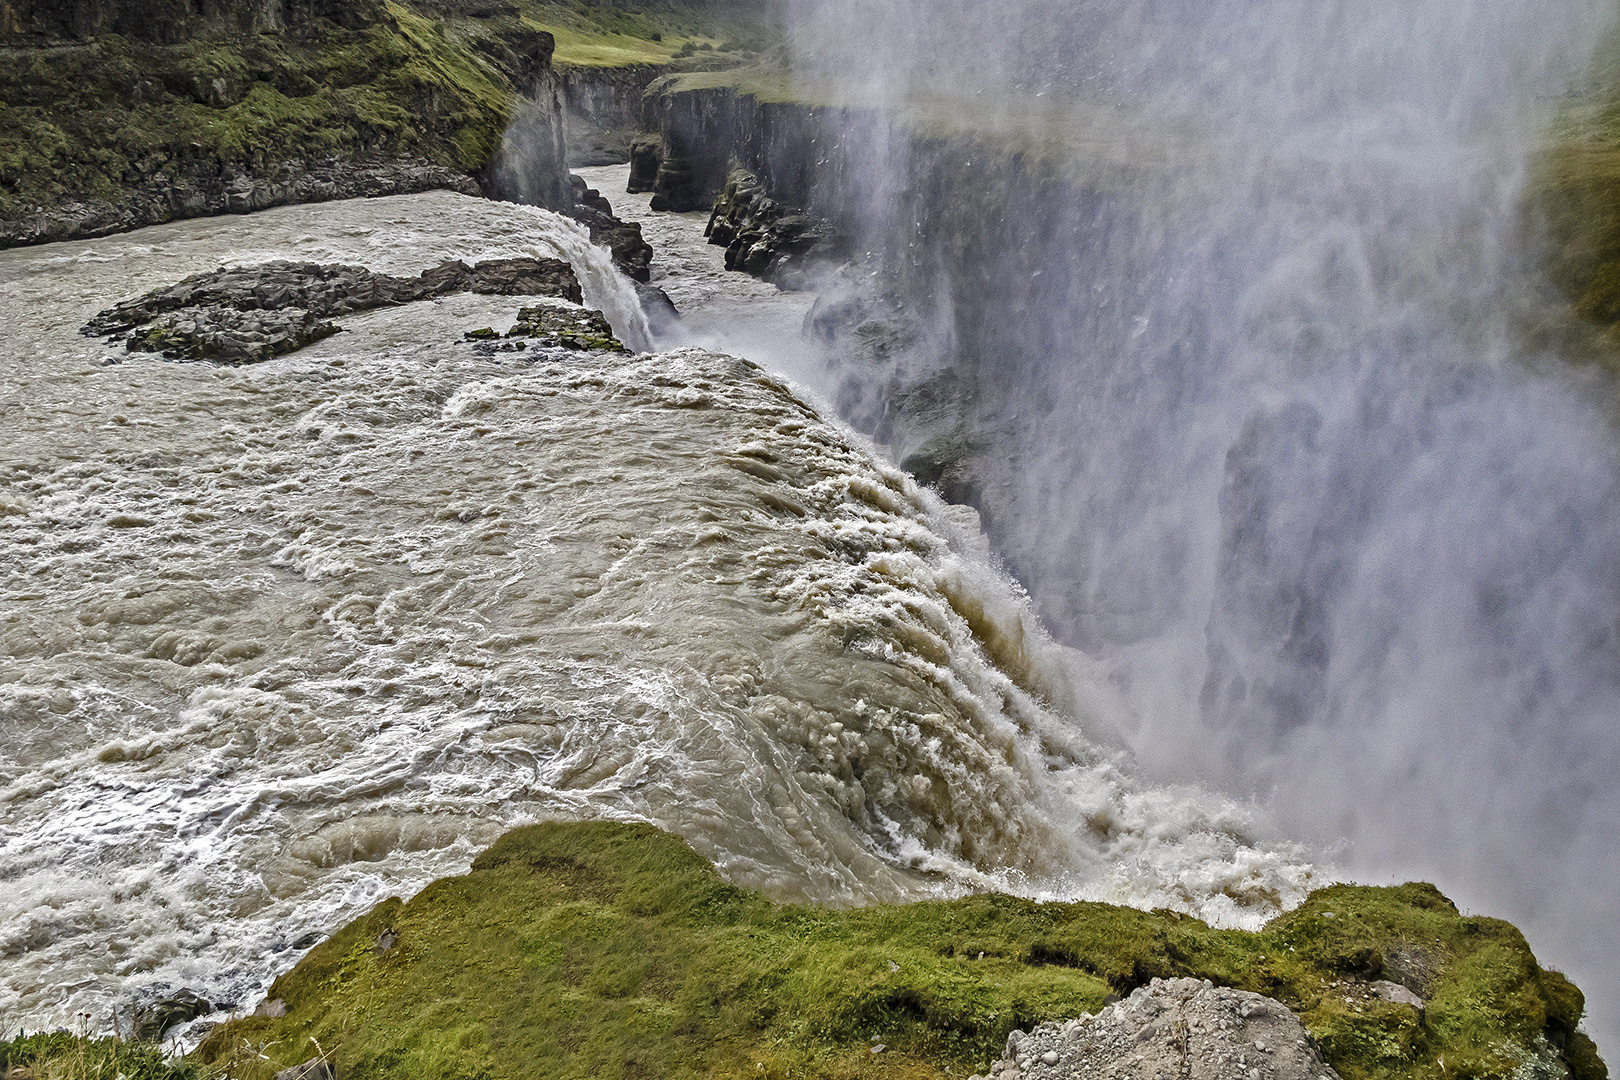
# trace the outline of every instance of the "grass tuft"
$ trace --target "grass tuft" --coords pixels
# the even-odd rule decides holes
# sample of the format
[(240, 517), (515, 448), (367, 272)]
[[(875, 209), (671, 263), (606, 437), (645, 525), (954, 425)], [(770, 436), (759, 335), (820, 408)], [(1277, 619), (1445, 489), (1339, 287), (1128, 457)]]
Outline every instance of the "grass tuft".
[(114, 1038), (91, 1038), (66, 1032), (53, 1032), (19, 1036), (9, 1041), (0, 1042), (0, 1077), (30, 1078), (34, 1080), (207, 1080), (215, 1074), (194, 1060), (170, 1060), (157, 1045), (125, 1041)]

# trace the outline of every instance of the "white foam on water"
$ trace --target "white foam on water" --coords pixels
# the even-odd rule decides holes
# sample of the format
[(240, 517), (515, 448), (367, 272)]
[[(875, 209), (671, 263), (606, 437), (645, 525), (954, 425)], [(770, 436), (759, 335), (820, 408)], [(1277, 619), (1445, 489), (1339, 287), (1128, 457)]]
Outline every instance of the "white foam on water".
[(292, 355), (238, 370), (116, 354), (74, 335), (96, 308), (222, 262), (294, 256), (414, 273), (444, 258), (577, 251), (578, 231), (531, 209), (420, 195), (167, 226), (119, 238), (0, 253), (6, 341), (0, 546), (0, 1012), (14, 1025), (110, 1027), (132, 1002), (181, 985), (242, 1010), (317, 937), (378, 902), (459, 870), (506, 827), (547, 818), (647, 819), (681, 834), (736, 882), (782, 897), (842, 903), (948, 894), (981, 887), (1172, 906), (1246, 926), (1302, 896), (1316, 872), (1245, 806), (1141, 784), (1118, 748), (1119, 704), (1093, 665), (1045, 637), (1020, 592), (989, 564), (972, 515), (942, 504), (755, 364), (697, 349), (631, 356), (547, 350), (482, 355), (460, 334), (513, 316), (523, 299), (461, 296), (342, 318), (345, 332)]

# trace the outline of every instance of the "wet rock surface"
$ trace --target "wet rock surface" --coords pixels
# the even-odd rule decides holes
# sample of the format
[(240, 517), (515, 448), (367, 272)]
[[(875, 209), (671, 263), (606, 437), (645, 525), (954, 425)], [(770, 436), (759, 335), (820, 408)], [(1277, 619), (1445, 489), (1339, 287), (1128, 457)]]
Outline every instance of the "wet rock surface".
[(839, 237), (831, 225), (769, 197), (761, 180), (748, 169), (734, 167), (728, 174), (725, 188), (715, 200), (707, 233), (711, 244), (726, 247), (725, 268), (744, 272), (786, 288), (809, 288), (812, 270), (817, 262), (831, 262), (840, 256)]
[(131, 352), (155, 352), (170, 358), (200, 359), (232, 364), (259, 362), (294, 351), (341, 331), (336, 324), (318, 319), (308, 311), (243, 312), (228, 308), (184, 308), (155, 318), (149, 325), (126, 339), (125, 346)]
[(643, 238), (640, 223), (622, 221), (614, 214), (610, 203), (597, 189), (591, 188), (578, 175), (570, 175), (575, 204), (570, 216), (588, 228), (592, 242), (608, 247), (615, 265), (636, 283), (647, 283), (650, 279), (650, 263), (654, 253), (652, 248)]
[(134, 1016), (134, 1035), (137, 1040), (151, 1042), (158, 1040), (171, 1028), (213, 1011), (215, 1006), (196, 992), (183, 988), (172, 996), (158, 1000), (138, 1009)]
[(553, 303), (545, 303), (521, 308), (515, 325), (502, 336), (489, 327), (466, 332), (465, 338), (476, 343), (474, 347), (487, 352), (520, 350), (525, 347), (525, 339), (534, 339), (537, 346), (584, 350), (629, 351), (618, 341), (606, 319), (599, 311)]
[(1038, 1025), (1028, 1033), (1013, 1031), (1003, 1057), (991, 1067), (988, 1080), (1311, 1080), (1338, 1080), (1338, 1074), (1323, 1063), (1296, 1016), (1281, 1003), (1254, 993), (1216, 986), (1204, 980), (1159, 978), (1092, 1017)]
[(465, 173), (424, 161), (399, 160), (367, 161), (335, 156), (323, 161), (285, 160), (263, 171), (198, 168), (177, 178), (164, 175), (138, 181), (115, 197), (66, 201), (46, 206), (37, 206), (0, 219), (0, 247), (97, 237), (178, 219), (255, 211), (277, 206), (351, 198), (403, 194), (444, 189), (477, 196), (480, 187)]
[(130, 352), (155, 352), (169, 358), (234, 364), (253, 363), (289, 353), (341, 330), (325, 318), (461, 292), (517, 296), (549, 296), (579, 304), (583, 295), (571, 267), (561, 260), (518, 258), (485, 261), (473, 266), (457, 261), (447, 262), (414, 278), (395, 277), (355, 266), (280, 261), (243, 268), (224, 268), (196, 275), (98, 313), (80, 331), (87, 336), (119, 338)]

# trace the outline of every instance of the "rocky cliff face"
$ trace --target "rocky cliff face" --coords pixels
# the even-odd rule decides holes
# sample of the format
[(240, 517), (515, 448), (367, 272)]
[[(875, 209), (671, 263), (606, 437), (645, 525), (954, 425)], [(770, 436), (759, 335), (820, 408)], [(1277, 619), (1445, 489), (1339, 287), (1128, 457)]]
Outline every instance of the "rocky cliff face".
[(644, 95), (649, 85), (665, 73), (667, 67), (651, 64), (635, 64), (612, 68), (588, 67), (568, 67), (557, 70), (557, 79), (567, 123), (567, 159), (570, 166), (579, 167), (622, 163), (628, 159), (631, 143), (644, 129)]
[[(840, 411), (856, 426), (880, 439), (922, 481), (938, 485), (955, 500), (979, 505), (971, 460), (982, 444), (968, 428), (972, 402), (986, 386), (994, 389), (1000, 374), (975, 358), (1006, 356), (1005, 341), (1023, 328), (1010, 314), (1031, 307), (1030, 288), (1042, 303), (1063, 289), (1062, 275), (1036, 272), (1068, 261), (1063, 238), (1020, 229), (1029, 216), (1008, 208), (1079, 206), (1107, 213), (1108, 187), (1060, 175), (1009, 147), (925, 133), (876, 110), (779, 100), (746, 87), (675, 75), (649, 86), (646, 109), (649, 131), (631, 149), (630, 191), (653, 191), (653, 208), (680, 211), (715, 208), (711, 237), (728, 248), (728, 267), (770, 277), (786, 265), (791, 286), (794, 248), (808, 238), (818, 251), (875, 252), (882, 263), (860, 288), (829, 287), (812, 312), (808, 328), (845, 360), (854, 380), (900, 365), (900, 358), (933, 334), (934, 368), (911, 366), (904, 383), (882, 378), (881, 391), (852, 380), (839, 395)], [(1021, 272), (1003, 275), (987, 253), (1011, 254)], [(869, 218), (864, 209), (884, 203), (894, 208), (882, 221)], [(898, 161), (905, 163), (904, 183), (892, 187)]]
[(282, 32), (320, 18), (350, 29), (358, 29), (385, 16), (384, 0), (117, 0), (0, 0), (0, 42), (7, 44), (55, 44), (90, 40), (103, 34), (117, 34), (138, 41), (155, 44), (175, 44), (200, 37), (213, 37), (236, 33)]
[(471, 192), (492, 187), (491, 167), (516, 101), (543, 119), (547, 135), (525, 145), (525, 200), (563, 211), (573, 206), (563, 159), (561, 104), (551, 65), (554, 38), (520, 19), (516, 7), (496, 0), (424, 0), (415, 8), (374, 0), (82, 0), (59, 5), (34, 0), (0, 0), (0, 100), (8, 106), (0, 120), (0, 245), (92, 236), (178, 218), (254, 210), (285, 203), (450, 187)]
[(735, 160), (756, 174), (773, 198), (796, 206), (814, 205), (825, 216), (845, 216), (853, 190), (846, 182), (853, 173), (842, 133), (860, 111), (769, 99), (742, 86), (714, 85), (708, 78), (674, 75), (653, 82), (645, 92), (644, 125), (653, 135), (632, 147), (632, 189), (654, 191), (653, 208), (680, 211), (708, 209), (724, 188), (730, 163)]

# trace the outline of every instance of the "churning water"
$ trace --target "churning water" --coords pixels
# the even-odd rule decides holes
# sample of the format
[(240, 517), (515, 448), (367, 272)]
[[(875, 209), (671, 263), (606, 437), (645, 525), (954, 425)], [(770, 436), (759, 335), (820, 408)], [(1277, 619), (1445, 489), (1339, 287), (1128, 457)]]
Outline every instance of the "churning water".
[[(850, 112), (841, 190), (816, 196), (846, 214), (912, 305), (932, 299), (938, 330), (892, 363), (851, 377), (843, 399), (874, 398), (902, 455), (930, 438), (976, 451), (970, 467), (994, 539), (1055, 635), (1100, 659), (1136, 717), (1129, 743), (1152, 771), (1258, 794), (1301, 840), (1346, 843), (1340, 865), (1360, 879), (1432, 879), (1467, 907), (1518, 921), (1544, 960), (1569, 972), (1591, 995), (1592, 1032), (1607, 1043), (1620, 1033), (1620, 784), (1620, 440), (1595, 388), (1524, 333), (1562, 303), (1539, 284), (1520, 199), (1530, 160), (1617, 14), (1612, 3), (1499, 0), (1197, 0), (1014, 0), (805, 0), (790, 4), (800, 76), (900, 119)], [(953, 401), (956, 414), (905, 420), (908, 401)], [(906, 129), (959, 132), (953, 146), (907, 138)]]
[(110, 1028), (131, 1004), (180, 986), (243, 1009), (315, 939), (379, 900), (464, 869), (474, 851), (511, 825), (547, 818), (644, 818), (681, 833), (739, 883), (836, 903), (991, 886), (1182, 908), (1225, 923), (1252, 924), (1299, 898), (1315, 879), (1295, 850), (1270, 840), (1247, 806), (1138, 781), (1117, 749), (1113, 693), (1081, 657), (1044, 637), (1021, 594), (988, 564), (973, 514), (940, 503), (754, 363), (694, 348), (659, 353), (479, 352), (461, 333), (511, 324), (521, 299), (460, 296), (342, 318), (347, 332), (275, 361), (236, 370), (127, 354), (77, 335), (79, 325), (110, 303), (215, 266), (293, 257), (413, 274), (446, 259), (562, 254), (627, 341), (642, 333), (633, 294), (576, 226), (540, 210), (440, 194), (291, 208), (0, 254), (0, 1018), (6, 1026)]

